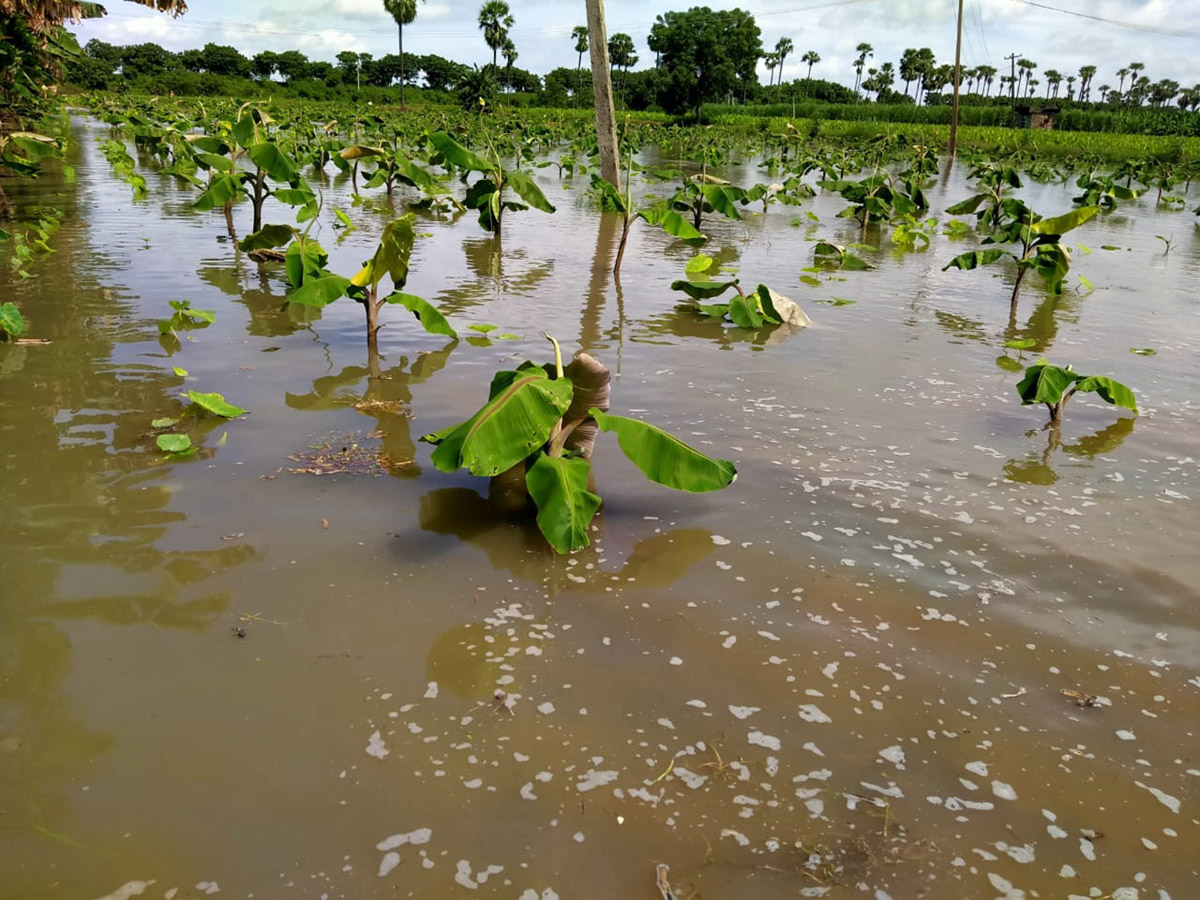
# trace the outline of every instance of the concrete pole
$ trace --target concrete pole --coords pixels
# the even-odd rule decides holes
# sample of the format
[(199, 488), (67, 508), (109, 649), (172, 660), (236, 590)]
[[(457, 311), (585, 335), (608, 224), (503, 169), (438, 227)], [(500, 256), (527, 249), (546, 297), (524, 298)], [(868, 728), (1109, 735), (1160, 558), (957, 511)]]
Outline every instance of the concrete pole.
[(615, 123), (615, 117), (603, 0), (586, 0), (590, 58), (592, 71), (597, 134), (602, 177), (619, 189), (620, 184)]
[(958, 0), (957, 36), (954, 75), (952, 120), (951, 124), (949, 142), (949, 155), (952, 161), (956, 156), (960, 98), (961, 72), (962, 27), (963, 15), (963, 0)]

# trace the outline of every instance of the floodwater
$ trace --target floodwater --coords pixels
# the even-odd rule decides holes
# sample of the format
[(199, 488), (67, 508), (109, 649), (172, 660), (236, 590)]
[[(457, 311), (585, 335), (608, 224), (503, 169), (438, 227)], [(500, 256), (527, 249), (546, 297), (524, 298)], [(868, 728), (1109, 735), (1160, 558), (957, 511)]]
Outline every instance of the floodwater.
[[(1074, 265), (1097, 289), (1050, 297), (1031, 279), (1009, 324), (1009, 271), (941, 272), (973, 239), (936, 236), (928, 251), (862, 250), (877, 269), (800, 280), (816, 239), (856, 240), (836, 195), (704, 227), (721, 262), (800, 301), (814, 325), (791, 335), (736, 331), (680, 310), (669, 286), (693, 251), (636, 223), (619, 285), (608, 274), (620, 225), (588, 205), (584, 183), (537, 171), (558, 213), (512, 213), (498, 242), (468, 217), (423, 220), (408, 289), (438, 304), (464, 338), (427, 336), (402, 308), (385, 309), (380, 377), (370, 378), (360, 307), (343, 299), (318, 315), (283, 309), (284, 273), (236, 252), (219, 213), (195, 213), (187, 188), (149, 171), (150, 199), (134, 202), (94, 147), (100, 129), (78, 122), (75, 186), (55, 176), (9, 188), (15, 202), (61, 208), (65, 221), (31, 279), (0, 282), (43, 344), (0, 348), (0, 898), (658, 897), (656, 865), (662, 863), (677, 898), (1189, 898), (1199, 894), (1200, 555), (1196, 552), (1200, 399), (1199, 244), (1191, 213), (1155, 209), (1151, 196), (1082, 227)], [(492, 371), (550, 355), (543, 329), (614, 370), (613, 409), (666, 427), (741, 471), (728, 491), (690, 496), (649, 484), (603, 435), (594, 462), (604, 505), (589, 549), (561, 559), (547, 551), (533, 524), (493, 513), (482, 480), (436, 472), (418, 436), (469, 416), (484, 400)], [(1035, 339), (1026, 355), (1121, 379), (1137, 392), (1140, 417), (1077, 396), (1057, 437), (1043, 430), (1044, 409), (1020, 406), (1004, 340)], [(351, 206), (349, 182), (328, 178), (320, 237), (337, 272), (354, 272), (392, 211)], [(180, 415), (184, 390), (217, 391), (251, 412), (238, 420), (187, 424), (199, 454), (171, 461), (155, 450), (152, 419)], [(155, 324), (174, 299), (216, 312), (217, 323), (160, 344)], [(1071, 187), (1033, 185), (1026, 192), (1046, 215), (1069, 209)], [(963, 170), (928, 189), (935, 211), (967, 196)], [(355, 464), (343, 475), (293, 472), (345, 447)], [(360, 228), (339, 242), (330, 207), (345, 208)], [(488, 340), (467, 325), (492, 324), (520, 339)], [(734, 165), (726, 176), (743, 183), (768, 176)], [(1097, 698), (1080, 707), (1063, 690)]]

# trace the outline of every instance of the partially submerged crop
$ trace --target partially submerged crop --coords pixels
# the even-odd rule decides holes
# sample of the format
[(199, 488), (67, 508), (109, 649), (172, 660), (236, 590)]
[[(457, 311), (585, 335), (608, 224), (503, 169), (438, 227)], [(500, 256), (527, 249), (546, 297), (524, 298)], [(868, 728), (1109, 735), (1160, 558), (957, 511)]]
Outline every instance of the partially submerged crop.
[(1023, 378), (1017, 387), (1023, 405), (1045, 404), (1049, 410), (1050, 422), (1054, 426), (1060, 422), (1067, 402), (1077, 393), (1095, 393), (1103, 400), (1118, 407), (1130, 410), (1137, 416), (1138, 412), (1133, 392), (1123, 384), (1107, 376), (1085, 376), (1074, 372), (1070, 366), (1061, 367), (1050, 364), (1045, 359), (1041, 359), (1027, 369)]
[(492, 380), (487, 404), (466, 421), (423, 436), (420, 440), (436, 445), (431, 462), (445, 473), (465, 468), (473, 474), (492, 479), (492, 496), (508, 498), (522, 508), (530, 497), (537, 508), (537, 524), (555, 551), (566, 553), (589, 546), (589, 526), (602, 501), (592, 488), (590, 459), (598, 430), (616, 433), (621, 448), (651, 481), (679, 490), (702, 492), (723, 489), (736, 479), (736, 469), (730, 461), (711, 458), (664, 431), (634, 419), (608, 414), (610, 387), (609, 370), (584, 352), (564, 368), (558, 343), (550, 338), (555, 347), (555, 363), (543, 366), (527, 361), (514, 370), (498, 372)]

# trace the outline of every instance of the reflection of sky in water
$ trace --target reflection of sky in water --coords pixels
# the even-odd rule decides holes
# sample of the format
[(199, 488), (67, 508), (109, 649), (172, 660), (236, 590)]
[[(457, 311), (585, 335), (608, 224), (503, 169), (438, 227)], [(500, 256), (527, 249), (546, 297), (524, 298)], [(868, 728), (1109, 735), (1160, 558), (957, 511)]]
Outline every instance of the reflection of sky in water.
[[(0, 399), (0, 414), (26, 437), (6, 455), (18, 525), (4, 572), (18, 599), (0, 602), (11, 648), (0, 698), (0, 747), (26, 775), (2, 784), (21, 812), (0, 864), (33, 897), (50, 869), (77, 896), (227, 895), (303, 890), (350, 896), (459, 890), (504, 897), (641, 896), (664, 862), (677, 896), (1044, 896), (1183, 897), (1194, 882), (1190, 730), (1200, 710), (1193, 553), (1198, 335), (1191, 322), (1196, 242), (1181, 237), (1166, 258), (1152, 236), (1178, 220), (1145, 202), (1087, 224), (1073, 263), (1099, 290), (1049, 298), (1031, 282), (1010, 324), (1011, 273), (940, 271), (973, 240), (936, 235), (929, 251), (901, 253), (870, 229), (869, 272), (825, 272), (802, 284), (814, 240), (857, 241), (834, 196), (705, 225), (720, 263), (797, 299), (815, 324), (778, 340), (693, 317), (669, 288), (693, 252), (635, 222), (618, 289), (609, 272), (618, 223), (598, 228), (581, 179), (558, 181), (553, 167), (536, 172), (559, 212), (510, 214), (498, 244), (469, 217), (423, 221), (407, 289), (438, 303), (461, 333), (485, 323), (520, 339), (449, 343), (421, 332), (402, 308), (385, 309), (378, 374), (366, 364), (361, 309), (346, 301), (303, 317), (282, 308), (282, 279), (234, 253), (217, 218), (192, 214), (182, 187), (151, 175), (152, 200), (134, 206), (82, 134), (79, 191), (88, 216), (59, 233), (89, 250), (15, 290), (28, 318), (57, 344), (0, 350), (0, 371), (35, 402)], [(414, 438), (472, 413), (495, 369), (548, 356), (541, 330), (587, 346), (615, 372), (613, 408), (665, 426), (707, 452), (737, 460), (740, 480), (723, 495), (682, 496), (648, 484), (602, 435), (595, 460), (605, 507), (587, 552), (554, 559), (531, 524), (496, 514), (475, 479), (435, 471)], [(1136, 421), (1084, 396), (1074, 399), (1059, 433), (1043, 430), (1044, 410), (1019, 407), (1005, 340), (1033, 339), (1017, 369), (1040, 354), (1130, 383), (1144, 412)], [(152, 449), (151, 418), (178, 414), (184, 389), (219, 390), (251, 415), (196, 434), (206, 453), (162, 465)], [(400, 478), (291, 476), (288, 456), (343, 434), (418, 463)], [(387, 214), (350, 206), (347, 181), (322, 186), (363, 227), (340, 242), (321, 224), (334, 271), (356, 271)], [(168, 361), (153, 326), (175, 298), (218, 312), (216, 324), (184, 333)], [(1030, 186), (1035, 209), (1068, 209), (1072, 186)], [(966, 195), (960, 170), (928, 191), (935, 210)], [(55, 287), (77, 305), (54, 316), (33, 297)], [(726, 174), (745, 182), (768, 177), (747, 166)]]

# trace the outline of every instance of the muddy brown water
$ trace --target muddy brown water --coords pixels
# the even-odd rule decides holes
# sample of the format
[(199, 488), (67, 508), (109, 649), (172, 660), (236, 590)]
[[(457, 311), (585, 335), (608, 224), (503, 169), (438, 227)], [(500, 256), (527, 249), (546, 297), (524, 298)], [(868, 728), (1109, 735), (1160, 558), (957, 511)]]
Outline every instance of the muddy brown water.
[[(939, 270), (973, 241), (938, 235), (927, 252), (900, 252), (873, 230), (872, 270), (801, 283), (815, 239), (856, 240), (836, 195), (706, 227), (721, 262), (800, 301), (814, 325), (794, 335), (739, 332), (679, 311), (668, 287), (693, 251), (636, 225), (619, 285), (608, 274), (619, 225), (588, 205), (584, 183), (537, 173), (559, 212), (511, 214), (498, 242), (468, 217), (423, 220), (408, 289), (440, 305), (463, 339), (426, 336), (401, 308), (384, 311), (382, 377), (370, 379), (359, 307), (343, 299), (317, 316), (283, 308), (284, 275), (235, 252), (219, 215), (194, 212), (187, 189), (150, 172), (150, 199), (134, 202), (93, 146), (99, 129), (78, 121), (74, 186), (54, 175), (9, 189), (17, 202), (63, 209), (64, 223), (30, 280), (0, 275), (42, 346), (0, 346), (0, 898), (658, 897), (654, 866), (665, 862), (677, 897), (1184, 898), (1200, 895), (1196, 858), (1200, 695), (1198, 282), (1200, 251), (1191, 213), (1157, 210), (1148, 198), (1085, 225), (1074, 264), (1098, 289), (1052, 297), (1032, 282), (1008, 323), (1009, 274)], [(417, 436), (468, 416), (482, 402), (493, 370), (550, 353), (541, 330), (595, 354), (615, 372), (614, 409), (653, 421), (740, 467), (736, 485), (717, 495), (683, 496), (648, 483), (602, 435), (595, 473), (606, 504), (587, 551), (555, 559), (530, 523), (496, 516), (479, 480), (436, 472)], [(1083, 372), (1114, 375), (1137, 391), (1140, 417), (1076, 397), (1057, 443), (1042, 428), (1044, 412), (1019, 406), (1002, 344), (1015, 336)], [(152, 419), (180, 414), (185, 389), (219, 391), (251, 412), (237, 421), (190, 425), (199, 454), (176, 462), (154, 450)], [(318, 186), (361, 227), (341, 240), (325, 216), (319, 234), (337, 271), (354, 271), (392, 211), (351, 206), (349, 183), (329, 177)], [(217, 322), (164, 347), (154, 327), (174, 299), (217, 312)], [(355, 472), (320, 476), (289, 473), (312, 454), (357, 447)], [(1033, 184), (1026, 193), (1047, 214), (1069, 209), (1069, 187)], [(929, 189), (935, 211), (967, 195), (963, 170)], [(488, 323), (519, 339), (487, 341), (465, 326)], [(741, 183), (765, 177), (746, 164), (726, 173)], [(1097, 696), (1096, 707), (1076, 707), (1062, 690)]]

